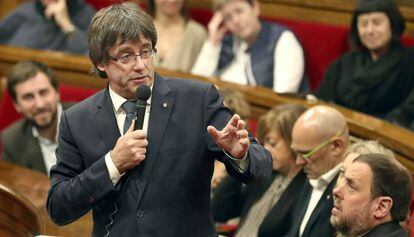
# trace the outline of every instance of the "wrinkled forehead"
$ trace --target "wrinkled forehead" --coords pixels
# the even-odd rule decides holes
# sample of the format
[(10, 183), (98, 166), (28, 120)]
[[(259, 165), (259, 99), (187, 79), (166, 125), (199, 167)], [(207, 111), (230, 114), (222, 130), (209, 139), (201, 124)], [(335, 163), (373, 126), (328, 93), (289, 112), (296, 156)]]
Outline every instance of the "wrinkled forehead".
[(118, 39), (115, 44), (110, 49), (111, 52), (115, 52), (129, 51), (127, 50), (133, 51), (145, 49), (152, 49), (153, 47), (151, 40), (147, 38), (141, 34), (139, 37), (134, 40), (125, 40), (118, 38)]

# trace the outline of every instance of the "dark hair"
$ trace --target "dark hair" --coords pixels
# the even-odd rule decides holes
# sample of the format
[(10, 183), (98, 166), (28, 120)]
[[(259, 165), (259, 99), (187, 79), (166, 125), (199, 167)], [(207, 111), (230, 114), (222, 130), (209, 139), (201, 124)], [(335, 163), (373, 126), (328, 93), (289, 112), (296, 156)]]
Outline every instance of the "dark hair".
[(16, 93), (15, 88), (18, 84), (22, 83), (34, 77), (39, 71), (45, 74), (49, 80), (49, 81), (55, 90), (58, 90), (58, 83), (56, 79), (53, 75), (52, 69), (44, 64), (40, 62), (34, 61), (23, 61), (16, 64), (9, 72), (7, 79), (7, 89), (9, 94), (10, 94), (14, 101), (16, 101), (17, 97)]
[(359, 0), (353, 14), (351, 25), (350, 40), (354, 47), (358, 48), (363, 46), (358, 33), (357, 20), (358, 16), (361, 14), (375, 12), (382, 12), (386, 14), (389, 19), (391, 27), (392, 34), (391, 45), (400, 45), (400, 38), (403, 33), (405, 29), (405, 20), (395, 3), (391, 0)]
[(157, 36), (155, 27), (152, 21), (152, 18), (135, 4), (130, 2), (125, 2), (121, 4), (115, 4), (100, 10), (96, 13), (91, 22), (88, 32), (88, 36), (89, 56), (94, 66), (94, 72), (103, 78), (107, 77), (106, 73), (98, 69), (96, 65), (107, 63), (110, 59), (109, 50), (118, 42), (122, 43), (127, 42), (135, 42), (139, 41), (141, 35), (150, 40), (154, 49), (155, 49), (157, 41)]
[(386, 155), (372, 153), (359, 156), (352, 162), (359, 162), (367, 164), (370, 168), (372, 172), (371, 195), (372, 199), (382, 196), (389, 196), (394, 201), (391, 209), (391, 216), (394, 221), (401, 221), (405, 220), (408, 210), (412, 192), (412, 180), (411, 175), (405, 167), (396, 160), (390, 159)]
[[(147, 11), (151, 16), (155, 17), (156, 6), (155, 5), (155, 0), (147, 0), (146, 3), (147, 3), (146, 5)], [(182, 8), (180, 9), (180, 13), (187, 21), (189, 18), (187, 7), (187, 2), (188, 1), (184, 0)]]
[[(285, 104), (276, 106), (269, 111), (263, 116), (260, 118), (257, 131), (257, 137), (259, 141), (263, 144), (265, 135), (273, 129), (278, 129), (280, 132), (282, 137), (288, 146), (291, 147), (292, 139), (292, 132), (294, 125), (296, 121), (301, 115), (301, 114), (307, 110), (306, 106), (299, 104)], [(293, 149), (291, 150), (292, 153), (295, 157)]]
[[(217, 10), (221, 9), (222, 6), (231, 1), (233, 0), (214, 0), (212, 6), (213, 11), (217, 11)], [(250, 5), (253, 6), (253, 4), (254, 0), (243, 0), (246, 2)]]

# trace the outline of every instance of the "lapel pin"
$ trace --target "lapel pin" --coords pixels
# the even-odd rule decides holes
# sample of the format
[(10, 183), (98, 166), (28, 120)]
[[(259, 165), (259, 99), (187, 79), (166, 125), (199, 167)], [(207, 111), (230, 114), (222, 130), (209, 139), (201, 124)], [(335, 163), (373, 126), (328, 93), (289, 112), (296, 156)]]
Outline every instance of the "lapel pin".
[(162, 105), (163, 108), (167, 108), (168, 106), (168, 105), (165, 101)]
[(331, 196), (332, 195), (327, 195), (326, 199), (329, 200)]

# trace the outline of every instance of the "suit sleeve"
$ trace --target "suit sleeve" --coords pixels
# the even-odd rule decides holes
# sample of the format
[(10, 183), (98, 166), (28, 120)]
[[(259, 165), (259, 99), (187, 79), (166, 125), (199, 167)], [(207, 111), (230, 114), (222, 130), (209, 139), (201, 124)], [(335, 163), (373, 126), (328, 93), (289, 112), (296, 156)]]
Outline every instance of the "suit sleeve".
[[(247, 158), (250, 160), (250, 164), (246, 172), (241, 172), (231, 161), (217, 145), (214, 140), (206, 132), (208, 148), (211, 153), (211, 156), (221, 161), (225, 164), (227, 172), (240, 181), (247, 184), (250, 183), (260, 182), (265, 180), (271, 176), (272, 170), (272, 160), (269, 152), (256, 142), (256, 140), (250, 133), (249, 135), (250, 145)], [(208, 125), (212, 125), (221, 131), (230, 119), (231, 117), (231, 112), (223, 104), (222, 100), (219, 96), (215, 87), (212, 85), (205, 91), (205, 129)]]
[(48, 195), (47, 204), (48, 212), (53, 222), (59, 225), (64, 225), (76, 220), (85, 214), (103, 197), (114, 189), (109, 176), (104, 157), (102, 157), (86, 169), (83, 159), (75, 140), (72, 135), (66, 112), (63, 112), (61, 119), (59, 137), (58, 141), (59, 145), (56, 153), (57, 159), (57, 164), (51, 170), (51, 187)]

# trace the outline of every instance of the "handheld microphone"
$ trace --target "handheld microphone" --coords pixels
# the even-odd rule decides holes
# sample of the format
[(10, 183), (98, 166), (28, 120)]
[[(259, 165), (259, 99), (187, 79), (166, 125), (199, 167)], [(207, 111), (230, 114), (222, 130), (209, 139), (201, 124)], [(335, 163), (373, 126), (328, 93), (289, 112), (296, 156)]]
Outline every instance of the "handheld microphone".
[(143, 129), (143, 125), (147, 103), (147, 100), (150, 98), (151, 94), (151, 90), (147, 85), (143, 85), (138, 87), (136, 91), (136, 95), (137, 99), (136, 104), (137, 118), (135, 122), (134, 130), (141, 130)]

